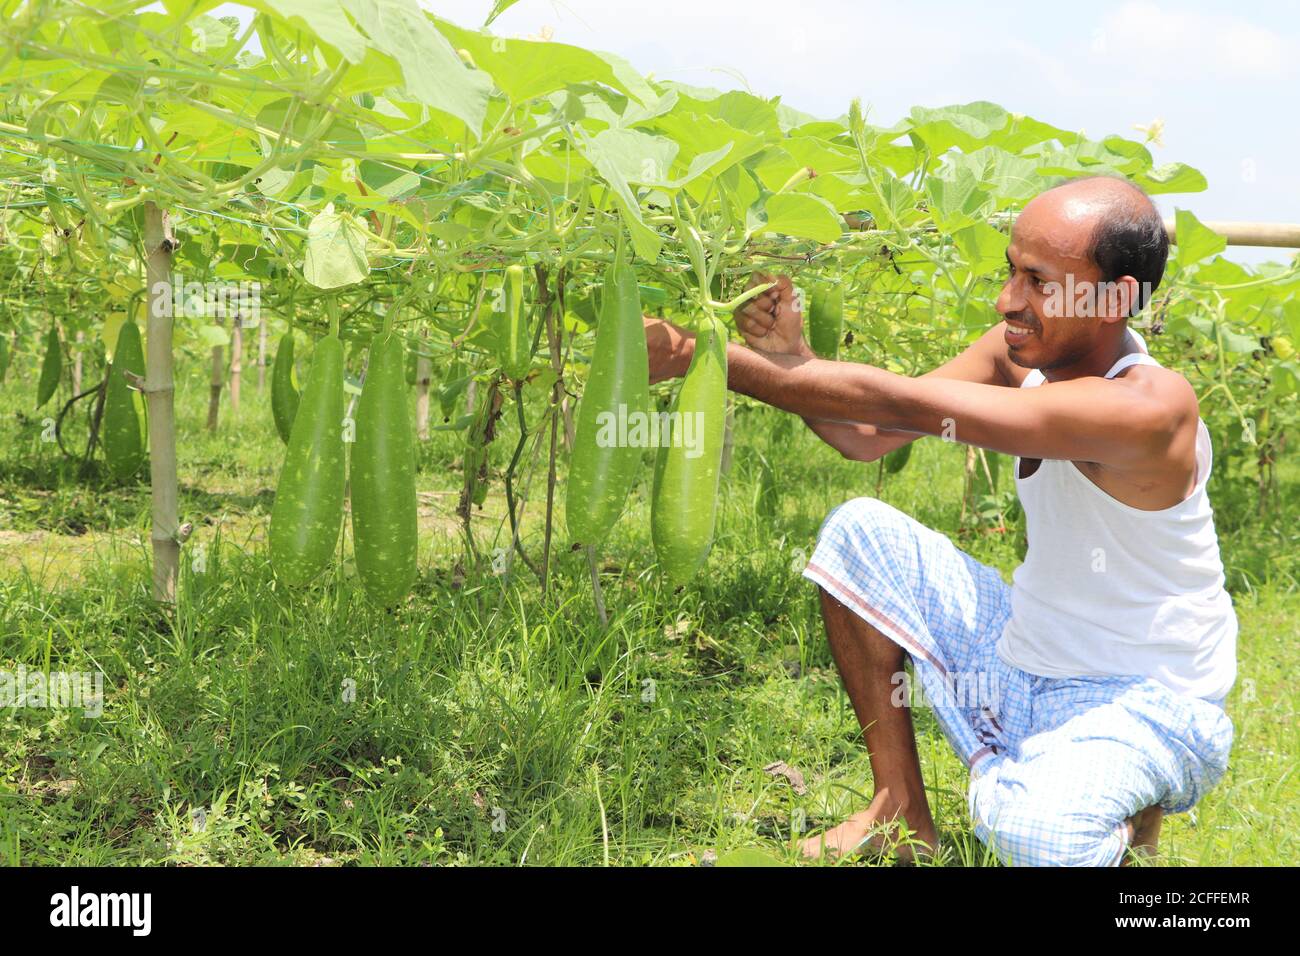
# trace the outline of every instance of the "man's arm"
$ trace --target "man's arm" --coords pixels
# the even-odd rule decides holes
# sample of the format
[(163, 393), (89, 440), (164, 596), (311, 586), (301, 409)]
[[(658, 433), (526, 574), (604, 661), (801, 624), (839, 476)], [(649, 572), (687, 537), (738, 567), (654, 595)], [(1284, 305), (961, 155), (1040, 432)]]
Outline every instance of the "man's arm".
[[(789, 277), (756, 272), (751, 276), (750, 286), (771, 282), (771, 287), (741, 306), (735, 313), (736, 324), (747, 344), (761, 354), (788, 354), (816, 360), (803, 335), (803, 318), (799, 298)], [(872, 461), (920, 437), (915, 431), (883, 428), (880, 423), (861, 423), (830, 420), (803, 414), (804, 422), (824, 441), (850, 460)], [(1010, 371), (1004, 357), (1005, 350), (1001, 323), (950, 361), (922, 376), (955, 379), (991, 385), (1016, 386), (1024, 376), (1019, 370)]]
[[(821, 438), (848, 459), (867, 462), (873, 461), (923, 435), (917, 432), (892, 430), (869, 424), (839, 422), (805, 416), (804, 421)], [(1006, 349), (1003, 343), (1003, 324), (999, 323), (951, 360), (924, 374), (919, 378), (944, 378), (1000, 386), (1017, 386), (1019, 381), (1011, 381), (1000, 357)], [(805, 345), (800, 354), (807, 358), (816, 357)]]
[(1081, 378), (1032, 389), (1018, 389), (933, 375), (911, 378), (866, 365), (763, 353), (732, 345), (728, 351), (728, 384), (733, 390), (802, 416), (840, 422), (875, 424), (878, 428), (949, 437), (957, 441), (1021, 457), (1087, 461), (1124, 468), (1164, 454), (1189, 415), (1195, 412), (1195, 397), (1184, 379), (1174, 374), (1141, 380)]
[[(815, 415), (803, 415), (805, 422), (824, 441), (850, 460), (872, 461), (924, 435), (921, 431), (890, 429), (859, 421), (835, 420)], [(1001, 360), (1006, 347), (1002, 344), (1003, 325), (999, 323), (961, 353), (946, 363), (924, 374), (921, 378), (945, 378), (997, 386), (1018, 386), (1020, 377)], [(646, 318), (645, 322), (655, 382), (684, 374), (693, 353), (694, 335), (659, 319)], [(766, 364), (750, 360), (770, 354), (760, 349), (754, 351), (731, 342), (728, 346), (728, 385), (732, 390), (746, 394), (745, 384), (752, 376), (763, 376)], [(798, 357), (816, 361), (815, 355), (801, 339), (794, 347)], [(851, 363), (822, 363), (852, 367)]]

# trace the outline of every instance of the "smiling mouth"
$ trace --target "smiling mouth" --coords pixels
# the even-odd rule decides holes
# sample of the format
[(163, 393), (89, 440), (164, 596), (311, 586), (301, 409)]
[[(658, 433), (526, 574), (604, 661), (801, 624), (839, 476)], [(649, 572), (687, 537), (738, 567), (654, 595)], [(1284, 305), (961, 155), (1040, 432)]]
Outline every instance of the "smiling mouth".
[(1007, 331), (1016, 335), (1029, 335), (1035, 330), (1030, 327), (1019, 326), (1008, 322), (1007, 327)]

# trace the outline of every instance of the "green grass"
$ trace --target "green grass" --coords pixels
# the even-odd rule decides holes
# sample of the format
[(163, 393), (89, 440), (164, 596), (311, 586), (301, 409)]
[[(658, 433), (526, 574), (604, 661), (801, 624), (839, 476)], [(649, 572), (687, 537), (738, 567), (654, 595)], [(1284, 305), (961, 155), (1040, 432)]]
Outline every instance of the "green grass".
[[(371, 608), (353, 584), (349, 560), (308, 591), (287, 590), (275, 581), (265, 555), (265, 526), (282, 450), (253, 376), (247, 376), (241, 418), (204, 432), (205, 373), (196, 361), (179, 389), (182, 512), (195, 523), (175, 618), (165, 619), (147, 598), (147, 487), (80, 477), (40, 436), (29, 406), (34, 386), (11, 373), (0, 402), (0, 667), (104, 672), (106, 703), (99, 719), (74, 710), (0, 709), (0, 861), (12, 864), (694, 864), (705, 854), (754, 847), (790, 860), (792, 831), (829, 825), (866, 803), (872, 789), (868, 760), (826, 647), (812, 587), (796, 573), (830, 507), (876, 489), (877, 467), (850, 463), (768, 409), (741, 409), (734, 466), (725, 483), (717, 539), (705, 572), (677, 593), (654, 570), (644, 482), (608, 544), (602, 578), (612, 623), (597, 626), (585, 562), (567, 550), (560, 523), (549, 597), (521, 563), (506, 578), (467, 570), (454, 512), (461, 476), (454, 437), (442, 432), (422, 451), (421, 573), (413, 599), (395, 615)], [(1291, 864), (1300, 857), (1297, 700), (1292, 664), (1300, 649), (1294, 512), (1300, 481), (1287, 471), (1278, 513), (1255, 515), (1250, 479), (1225, 466), (1214, 501), (1241, 622), (1239, 681), (1228, 702), (1237, 733), (1229, 774), (1194, 811), (1165, 821), (1158, 864)], [(1000, 534), (987, 521), (960, 523), (963, 449), (926, 440), (901, 475), (886, 478), (881, 495), (1009, 574), (1024, 546), (1016, 526)], [(915, 712), (923, 766), (948, 865), (989, 863), (965, 816), (966, 773), (926, 710)], [(476, 523), (484, 552), (507, 542), (499, 481)], [(759, 452), (773, 464), (783, 494), (776, 516), (756, 515)], [(541, 554), (544, 477), (534, 477), (523, 536), (531, 554)], [(517, 434), (508, 402), (493, 461), (503, 466)], [(802, 771), (806, 795), (763, 769), (778, 759)]]

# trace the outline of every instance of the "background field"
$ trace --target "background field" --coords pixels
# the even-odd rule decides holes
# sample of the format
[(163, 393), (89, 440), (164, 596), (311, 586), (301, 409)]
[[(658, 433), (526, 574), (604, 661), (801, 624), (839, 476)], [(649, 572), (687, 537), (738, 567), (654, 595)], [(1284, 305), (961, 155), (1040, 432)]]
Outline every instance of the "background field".
[[(287, 591), (271, 577), (263, 538), (283, 446), (275, 439), (266, 398), (247, 371), (242, 412), (205, 432), (206, 369), (184, 361), (177, 395), (182, 518), (194, 521), (175, 621), (163, 620), (148, 596), (148, 487), (78, 480), (31, 415), (34, 363), (15, 360), (0, 405), (0, 669), (103, 670), (107, 700), (100, 719), (69, 711), (0, 708), (0, 864), (696, 864), (710, 852), (754, 846), (790, 859), (792, 830), (822, 828), (862, 805), (872, 792), (868, 760), (824, 641), (812, 586), (797, 574), (826, 513), (842, 500), (876, 491), (878, 468), (842, 460), (796, 422), (768, 409), (742, 406), (737, 413), (735, 463), (724, 483), (718, 535), (705, 574), (675, 594), (654, 570), (644, 479), (611, 541), (602, 576), (612, 625), (597, 626), (585, 562), (559, 545), (551, 595), (521, 563), (507, 576), (467, 577), (454, 509), (461, 482), (458, 437), (443, 432), (421, 448), (421, 577), (411, 602), (396, 615), (375, 611), (357, 589), (330, 577), (306, 592)], [(1300, 479), (1293, 461), (1280, 467), (1280, 497), (1261, 518), (1247, 457), (1217, 471), (1210, 490), (1241, 625), (1239, 678), (1227, 705), (1237, 733), (1229, 774), (1195, 811), (1166, 820), (1160, 865), (1292, 864), (1300, 857), (1296, 657), (1300, 647), (1296, 510)], [(962, 516), (963, 448), (925, 439), (902, 474), (885, 477), (880, 497), (953, 536), (961, 546), (1009, 575), (1024, 545), (1018, 525)], [(966, 774), (926, 711), (916, 711), (922, 762), (948, 865), (989, 862), (965, 817)], [(475, 522), (484, 551), (507, 542), (499, 481)], [(525, 517), (525, 544), (534, 555), (541, 549), (543, 460)], [(759, 514), (759, 454), (770, 462), (781, 495), (775, 515)], [(509, 412), (493, 451), (499, 469), (517, 435)], [(801, 772), (807, 793), (763, 769), (777, 760)], [(1010, 470), (1003, 468), (1000, 493), (1009, 505)]]

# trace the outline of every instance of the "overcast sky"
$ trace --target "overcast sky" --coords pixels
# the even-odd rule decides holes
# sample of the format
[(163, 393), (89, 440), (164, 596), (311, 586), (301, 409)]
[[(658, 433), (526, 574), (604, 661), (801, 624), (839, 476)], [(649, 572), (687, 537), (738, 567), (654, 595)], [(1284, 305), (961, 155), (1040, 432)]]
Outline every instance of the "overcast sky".
[[(841, 116), (853, 96), (861, 96), (876, 124), (891, 125), (914, 105), (936, 106), (984, 99), (1094, 138), (1115, 133), (1142, 140), (1134, 125), (1164, 119), (1163, 146), (1149, 145), (1158, 163), (1178, 160), (1198, 167), (1210, 182), (1206, 193), (1160, 199), (1164, 212), (1183, 205), (1201, 218), (1300, 222), (1300, 1), (1282, 0), (1230, 4), (1177, 0), (1057, 4), (1037, 2), (881, 2), (870, 0), (521, 0), (494, 23), (493, 31), (508, 36), (538, 35), (548, 27), (554, 40), (619, 53), (644, 73), (696, 85), (748, 89), (821, 117)], [(490, 0), (421, 0), (427, 8), (464, 26), (481, 26), (492, 5)], [(1234, 248), (1228, 254), (1244, 261), (1284, 258), (1285, 250), (1256, 251)]]

